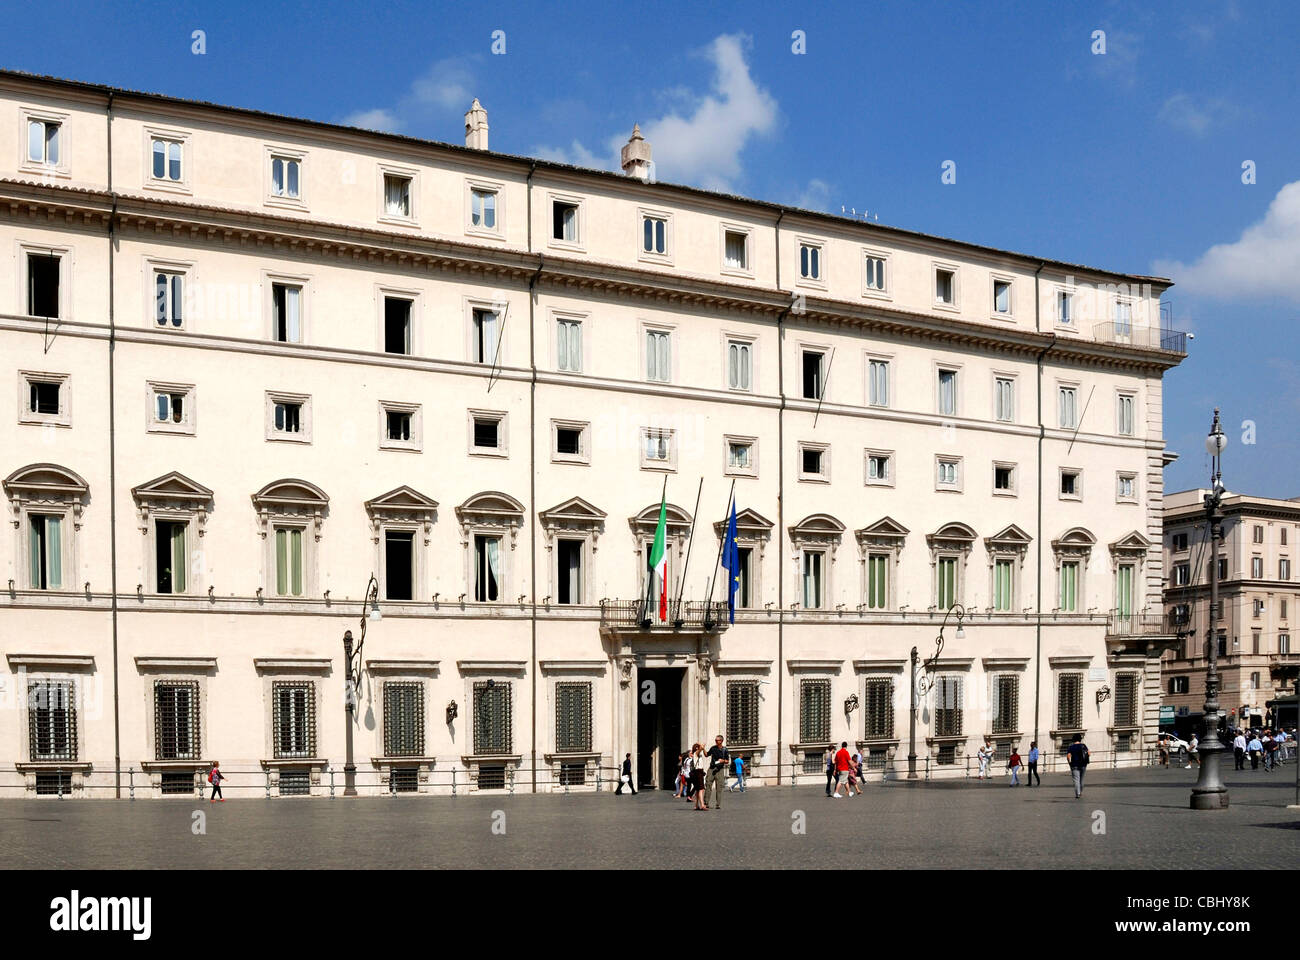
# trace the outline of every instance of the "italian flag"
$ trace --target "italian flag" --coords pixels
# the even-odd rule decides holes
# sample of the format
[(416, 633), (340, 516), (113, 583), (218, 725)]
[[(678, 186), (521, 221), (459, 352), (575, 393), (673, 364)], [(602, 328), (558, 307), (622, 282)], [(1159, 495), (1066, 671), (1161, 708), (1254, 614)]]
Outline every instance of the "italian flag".
[(649, 556), (648, 565), (651, 578), (651, 589), (657, 589), (658, 618), (661, 623), (667, 621), (667, 585), (666, 568), (667, 562), (666, 539), (666, 490), (661, 502), (658, 522), (654, 539)]

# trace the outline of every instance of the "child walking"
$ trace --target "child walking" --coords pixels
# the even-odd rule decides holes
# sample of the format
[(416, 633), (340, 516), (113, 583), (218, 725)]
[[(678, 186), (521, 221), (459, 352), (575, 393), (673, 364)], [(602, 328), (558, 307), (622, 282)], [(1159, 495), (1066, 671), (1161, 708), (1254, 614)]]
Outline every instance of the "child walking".
[(219, 761), (213, 761), (211, 769), (208, 776), (208, 781), (212, 787), (212, 794), (210, 802), (224, 802), (224, 796), (222, 795), (220, 783), (224, 779), (224, 775), (219, 771)]
[(1011, 786), (1019, 785), (1018, 773), (1021, 767), (1021, 759), (1017, 749), (1013, 747), (1007, 766), (1011, 773)]

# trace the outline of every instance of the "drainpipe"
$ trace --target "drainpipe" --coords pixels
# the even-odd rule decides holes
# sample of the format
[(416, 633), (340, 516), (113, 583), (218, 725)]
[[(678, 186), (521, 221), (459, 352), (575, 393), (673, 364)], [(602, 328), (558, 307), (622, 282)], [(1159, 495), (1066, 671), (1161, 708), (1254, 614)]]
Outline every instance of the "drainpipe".
[[(784, 387), (784, 346), (785, 320), (789, 313), (788, 306), (777, 317), (778, 343), (778, 389), (779, 397), (778, 420), (778, 487), (777, 528), (778, 602), (777, 715), (777, 785), (782, 783), (783, 751), (783, 723), (784, 709), (783, 688), (784, 666), (784, 572), (784, 508), (784, 414), (786, 407), (786, 399)], [(779, 213), (775, 226), (775, 272), (777, 290), (781, 290), (780, 224), (785, 212), (784, 207)]]
[[(536, 513), (536, 408), (537, 368), (535, 354), (535, 286), (543, 268), (543, 258), (539, 256), (537, 269), (528, 284), (530, 388), (530, 487), (529, 502), (530, 524), (530, 568), (531, 602), (530, 608), (531, 662), (530, 666), (531, 688), (530, 704), (531, 714), (530, 728), (531, 732), (531, 788), (533, 793), (537, 793), (537, 682), (538, 662), (537, 658)], [(537, 165), (535, 159), (531, 164), (526, 183), (527, 205), (527, 250), (532, 253), (532, 181)]]
[[(1034, 721), (1034, 741), (1039, 741), (1041, 691), (1042, 621), (1042, 593), (1043, 585), (1042, 562), (1043, 527), (1043, 455), (1045, 435), (1042, 409), (1042, 390), (1043, 360), (1046, 354), (1052, 350), (1058, 340), (1054, 331), (1051, 340), (1038, 354), (1036, 359), (1037, 425), (1037, 468), (1036, 475), (1037, 487), (1036, 506), (1037, 510), (1035, 539), (1036, 579)], [(1041, 308), (1039, 292), (1040, 275), (1046, 264), (1041, 262), (1034, 275), (1035, 297), (1035, 331), (1041, 333)]]
[(115, 268), (115, 262), (117, 197), (113, 186), (112, 120), (113, 94), (111, 90), (107, 95), (106, 115), (107, 137), (107, 188), (111, 198), (111, 208), (108, 226), (108, 316), (109, 323), (108, 366), (109, 468), (110, 552), (112, 659), (114, 735), (114, 794), (116, 799), (121, 799), (121, 757), (119, 671), (119, 647), (117, 557), (115, 406)]

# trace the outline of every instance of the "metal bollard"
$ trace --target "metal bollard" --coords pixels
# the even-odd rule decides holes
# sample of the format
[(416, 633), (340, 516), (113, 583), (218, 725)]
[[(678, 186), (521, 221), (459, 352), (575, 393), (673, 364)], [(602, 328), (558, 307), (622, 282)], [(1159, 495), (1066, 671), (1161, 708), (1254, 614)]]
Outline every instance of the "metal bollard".
[(335, 796), (335, 776), (334, 769), (332, 766), (328, 768), (329, 776), (329, 796), (332, 800)]
[(453, 767), (452, 770), (451, 792), (453, 797), (457, 795), (456, 767)]
[(56, 797), (60, 800), (64, 799), (64, 796), (62, 788), (62, 771), (60, 767), (56, 769), (57, 788), (58, 792)]
[(599, 793), (602, 789), (602, 784), (601, 767), (598, 760), (596, 767), (596, 792)]
[(129, 782), (129, 800), (135, 800), (134, 787), (134, 779), (133, 781), (134, 773), (133, 768), (128, 768)]
[(513, 796), (515, 783), (515, 771), (513, 767), (508, 771), (509, 783), (509, 793)]
[(270, 770), (268, 769), (264, 770), (265, 782), (265, 791), (267, 800), (271, 797), (271, 781)]

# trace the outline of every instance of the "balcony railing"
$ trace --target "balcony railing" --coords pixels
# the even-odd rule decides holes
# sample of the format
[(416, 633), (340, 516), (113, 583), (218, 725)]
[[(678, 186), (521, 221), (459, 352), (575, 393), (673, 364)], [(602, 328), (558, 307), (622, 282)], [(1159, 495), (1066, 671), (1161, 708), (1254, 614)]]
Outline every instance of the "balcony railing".
[(1094, 339), (1102, 342), (1127, 345), (1178, 353), (1186, 353), (1186, 332), (1165, 328), (1135, 325), (1130, 322), (1107, 322), (1093, 324)]
[[(669, 601), (667, 623), (659, 623), (657, 606), (652, 601), (647, 612), (646, 600), (603, 600), (600, 605), (602, 627), (654, 629), (672, 629), (717, 630), (726, 629), (729, 624), (727, 603), (723, 601)], [(644, 626), (648, 618), (649, 624)]]
[(1189, 625), (1186, 617), (1160, 613), (1151, 614), (1143, 613), (1122, 615), (1113, 609), (1108, 615), (1107, 635), (1112, 636), (1147, 636), (1183, 634), (1189, 632)]

